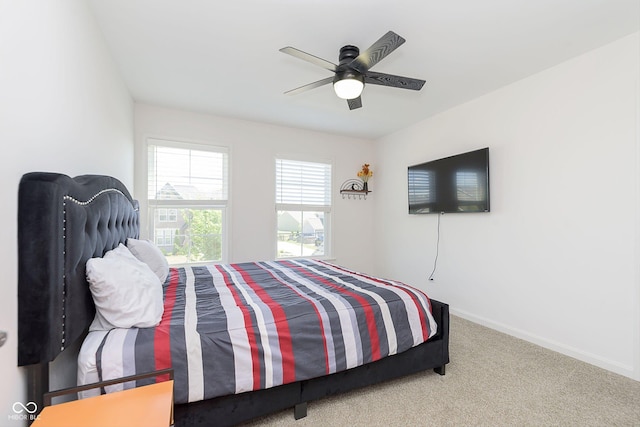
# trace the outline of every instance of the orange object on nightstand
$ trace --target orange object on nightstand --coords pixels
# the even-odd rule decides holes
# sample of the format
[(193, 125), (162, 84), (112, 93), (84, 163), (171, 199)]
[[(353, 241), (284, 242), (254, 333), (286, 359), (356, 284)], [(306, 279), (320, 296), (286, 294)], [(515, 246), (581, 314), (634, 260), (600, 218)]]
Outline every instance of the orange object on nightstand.
[(171, 380), (140, 387), (45, 407), (31, 426), (36, 427), (151, 427), (169, 426), (173, 424), (173, 380)]

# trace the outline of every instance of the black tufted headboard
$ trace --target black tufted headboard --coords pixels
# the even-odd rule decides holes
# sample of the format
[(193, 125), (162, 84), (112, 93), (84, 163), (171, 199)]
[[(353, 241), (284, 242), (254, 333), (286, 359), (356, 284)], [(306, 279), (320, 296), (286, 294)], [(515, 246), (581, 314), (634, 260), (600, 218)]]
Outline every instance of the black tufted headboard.
[(84, 335), (95, 314), (95, 309), (86, 277), (85, 264), (89, 258), (100, 256), (128, 238), (139, 236), (139, 219), (138, 204), (120, 181), (112, 177), (97, 175), (85, 175), (72, 178), (63, 174), (39, 172), (25, 174), (20, 181), (18, 205), (18, 366), (50, 362), (63, 350)]

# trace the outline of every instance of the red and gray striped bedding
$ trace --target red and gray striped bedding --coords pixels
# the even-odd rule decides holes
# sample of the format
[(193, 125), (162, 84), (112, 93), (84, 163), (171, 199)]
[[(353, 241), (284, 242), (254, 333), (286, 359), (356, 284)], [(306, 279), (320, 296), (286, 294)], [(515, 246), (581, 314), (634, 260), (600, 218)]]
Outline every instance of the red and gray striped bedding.
[(115, 329), (104, 335), (95, 353), (99, 378), (103, 380), (172, 367), (175, 375), (175, 403), (183, 403), (270, 387), (320, 376), (355, 367), (406, 350), (423, 342), (435, 334), (437, 326), (431, 314), (430, 300), (423, 292), (402, 283), (364, 275), (326, 262), (313, 260), (290, 260), (284, 261), (229, 264), (172, 268), (164, 287), (164, 314), (161, 322), (156, 328), (134, 329)]

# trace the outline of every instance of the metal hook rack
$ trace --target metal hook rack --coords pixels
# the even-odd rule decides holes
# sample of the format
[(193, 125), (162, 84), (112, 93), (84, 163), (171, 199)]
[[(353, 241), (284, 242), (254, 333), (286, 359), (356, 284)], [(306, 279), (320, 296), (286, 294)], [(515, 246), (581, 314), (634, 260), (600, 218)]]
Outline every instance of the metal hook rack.
[(360, 199), (364, 198), (366, 201), (367, 195), (372, 192), (368, 188), (368, 184), (360, 180), (351, 179), (346, 181), (341, 185), (340, 189), (340, 193), (344, 199), (345, 197), (351, 200), (351, 197)]

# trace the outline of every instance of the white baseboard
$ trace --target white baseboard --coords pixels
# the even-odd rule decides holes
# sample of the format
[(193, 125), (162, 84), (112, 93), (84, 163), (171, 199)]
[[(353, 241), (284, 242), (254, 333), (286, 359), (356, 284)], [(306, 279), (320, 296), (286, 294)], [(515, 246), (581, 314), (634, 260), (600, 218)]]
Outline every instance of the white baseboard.
[(497, 322), (472, 314), (468, 312), (450, 307), (451, 314), (481, 325), (532, 343), (604, 369), (627, 377), (636, 380), (635, 375), (634, 367), (610, 360), (602, 357), (567, 345), (562, 343), (544, 338), (509, 326), (502, 323)]

